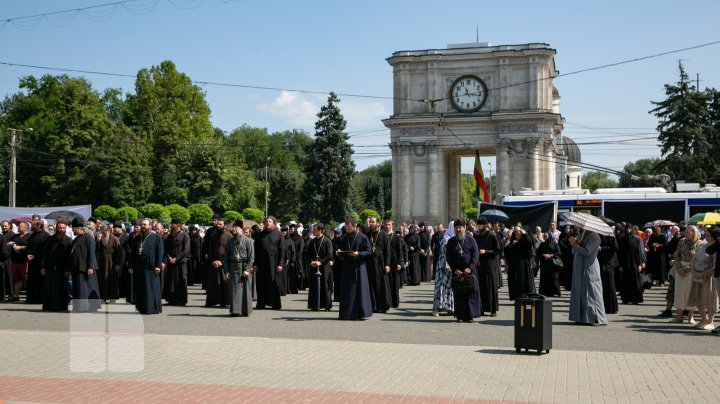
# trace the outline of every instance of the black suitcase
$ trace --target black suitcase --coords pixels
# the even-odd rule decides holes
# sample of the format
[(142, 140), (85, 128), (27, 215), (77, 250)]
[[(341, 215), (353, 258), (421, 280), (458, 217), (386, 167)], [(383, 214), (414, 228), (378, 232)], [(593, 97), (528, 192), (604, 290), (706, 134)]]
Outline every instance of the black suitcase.
[(539, 356), (544, 350), (548, 354), (552, 346), (552, 301), (544, 295), (530, 293), (520, 296), (515, 302), (515, 340), (514, 345), (518, 354), (524, 348), (526, 352), (531, 349), (536, 350)]

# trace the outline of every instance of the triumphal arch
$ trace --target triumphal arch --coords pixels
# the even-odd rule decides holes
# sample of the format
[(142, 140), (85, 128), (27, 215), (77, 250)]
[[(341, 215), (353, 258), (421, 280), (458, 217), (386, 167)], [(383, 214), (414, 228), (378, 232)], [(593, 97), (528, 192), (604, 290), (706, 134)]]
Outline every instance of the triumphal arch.
[(393, 68), (393, 115), (383, 121), (391, 133), (392, 167), (392, 201), (393, 217), (400, 221), (421, 220), (442, 224), (460, 215), (460, 159), (464, 156), (474, 156), (477, 149), (482, 157), (496, 155), (497, 193), (507, 195), (525, 189), (555, 189), (561, 186), (556, 165), (564, 121), (559, 112), (559, 97), (552, 81), (558, 74), (554, 62), (555, 51), (548, 44), (536, 43), (517, 45), (490, 46), (487, 42), (449, 45), (446, 49), (436, 49), (395, 52), (387, 61)]

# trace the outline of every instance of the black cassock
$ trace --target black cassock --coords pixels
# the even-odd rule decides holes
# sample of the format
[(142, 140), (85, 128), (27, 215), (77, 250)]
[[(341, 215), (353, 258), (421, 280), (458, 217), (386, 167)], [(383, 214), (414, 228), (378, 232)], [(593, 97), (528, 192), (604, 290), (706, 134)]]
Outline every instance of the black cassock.
[(456, 319), (466, 321), (471, 320), (482, 315), (483, 311), (481, 293), (477, 278), (478, 276), (477, 265), (479, 258), (477, 244), (472, 236), (466, 234), (465, 238), (459, 241), (456, 236), (449, 239), (446, 246), (446, 257), (447, 263), (453, 273), (452, 277), (456, 277), (455, 270), (464, 271), (465, 267), (470, 269), (472, 274), (475, 275), (475, 291), (469, 294), (462, 295), (458, 294), (454, 294), (454, 310)]
[(368, 276), (372, 308), (373, 312), (378, 312), (385, 313), (392, 305), (392, 301), (389, 274), (385, 272), (385, 267), (390, 265), (390, 257), (391, 255), (389, 238), (383, 229), (375, 232), (370, 231), (368, 236), (370, 243), (372, 254), (365, 259)]
[(603, 293), (603, 301), (606, 314), (613, 314), (618, 312), (617, 296), (615, 278), (615, 272), (618, 266), (617, 254), (618, 248), (617, 239), (613, 236), (600, 236), (601, 240), (600, 251), (597, 257), (600, 267), (600, 271)]
[(390, 289), (391, 305), (392, 308), (399, 308), (399, 290), (402, 286), (401, 273), (403, 258), (402, 239), (398, 234), (390, 233), (387, 236), (389, 248), (390, 273), (388, 275)]
[(279, 230), (275, 229), (271, 231), (263, 230), (257, 237), (255, 241), (255, 252), (256, 278), (257, 298), (256, 309), (264, 309), (267, 305), (274, 309), (281, 309), (281, 303), (282, 273), (277, 273), (277, 267), (285, 264), (281, 261), (285, 258), (285, 247), (284, 239)]
[(643, 241), (636, 234), (622, 235), (618, 242), (618, 265), (622, 270), (622, 286), (621, 293), (622, 303), (641, 304), (644, 300), (643, 296), (644, 290), (640, 282), (640, 274), (638, 271), (638, 266), (644, 262), (643, 248)]
[[(87, 233), (83, 233), (75, 238), (72, 242), (69, 258), (72, 280), (73, 312), (94, 312), (100, 309), (101, 305), (100, 295), (97, 275), (95, 273), (98, 267), (95, 251), (95, 242), (94, 237)], [(93, 274), (88, 276), (87, 269), (93, 269)]]
[(229, 305), (228, 282), (223, 278), (223, 267), (215, 268), (211, 263), (217, 260), (223, 262), (225, 254), (225, 249), (229, 240), (233, 237), (225, 228), (219, 229), (215, 227), (213, 232), (206, 236), (204, 246), (206, 246), (208, 266), (206, 280), (206, 301), (205, 306), (212, 306), (219, 305), (223, 307)]
[(408, 256), (407, 281), (408, 285), (419, 285), (421, 281), (420, 246), (420, 236), (416, 233), (411, 233), (406, 236), (405, 239), (408, 251)]
[(479, 250), (485, 250), (484, 254), (480, 255), (477, 267), (480, 292), (482, 303), (483, 312), (488, 311), (495, 314), (499, 309), (499, 305), (498, 286), (499, 282), (498, 277), (497, 261), (496, 257), (500, 250), (500, 245), (494, 232), (486, 231), (483, 233), (477, 233), (473, 235)]
[[(355, 320), (372, 316), (372, 308), (367, 270), (364, 259), (372, 254), (370, 243), (366, 236), (358, 230), (352, 234), (343, 234), (337, 242), (337, 248), (346, 253), (338, 255), (336, 265), (340, 265), (341, 271), (339, 320)], [(360, 254), (356, 257), (350, 257), (347, 252), (356, 251)]]
[(289, 265), (288, 282), (288, 286), (290, 293), (298, 293), (298, 290), (304, 290), (305, 287), (303, 258), (304, 252), (304, 241), (302, 237), (294, 231), (286, 240), (287, 245), (288, 244), (292, 243), (294, 248), (293, 254)]
[[(558, 244), (551, 237), (540, 244), (537, 249), (536, 254), (540, 268), (540, 272), (539, 293), (546, 296), (561, 296), (560, 279), (560, 268), (554, 264), (554, 258), (561, 260), (561, 252)], [(545, 259), (544, 254), (551, 254), (551, 258)]]
[(423, 282), (427, 282), (432, 280), (430, 276), (431, 269), (430, 264), (430, 258), (429, 253), (431, 248), (430, 241), (430, 237), (428, 233), (424, 230), (419, 233), (420, 249), (423, 251), (419, 253), (420, 271), (420, 280)]
[[(329, 264), (333, 257), (332, 244), (331, 240), (324, 236), (319, 237), (321, 238), (316, 237), (311, 240), (304, 254), (308, 257), (308, 262), (317, 261), (321, 264), (319, 268), (314, 268), (308, 265), (310, 278), (308, 282), (309, 291), (308, 294), (308, 308), (312, 310), (318, 310), (323, 307), (328, 312), (332, 307), (332, 301), (333, 277), (332, 268)], [(317, 277), (320, 281), (319, 301), (318, 303)]]
[(72, 240), (67, 235), (62, 234), (59, 239), (57, 234), (49, 238), (45, 243), (44, 251), (41, 258), (42, 262), (42, 266), (45, 270), (43, 311), (67, 311), (69, 302), (68, 295), (68, 283), (65, 273), (70, 271), (68, 264), (68, 259)]
[[(165, 269), (166, 273), (164, 288), (163, 293), (163, 297), (170, 305), (185, 305), (188, 299), (187, 286), (188, 273), (187, 268), (190, 251), (190, 237), (183, 231), (179, 231), (170, 235), (165, 241), (165, 245), (164, 249), (166, 260), (166, 265)], [(176, 260), (175, 264), (170, 263), (170, 257)]]
[(161, 237), (153, 233), (148, 234), (135, 237), (132, 241), (132, 249), (129, 262), (130, 266), (133, 270), (133, 277), (135, 293), (135, 305), (137, 310), (142, 314), (157, 314), (162, 312), (160, 277), (158, 273), (155, 272), (155, 268), (160, 268), (163, 261), (163, 257), (164, 249)]
[(41, 304), (43, 301), (43, 293), (44, 285), (43, 278), (40, 272), (42, 265), (42, 256), (44, 249), (44, 244), (50, 236), (45, 230), (32, 232), (28, 240), (27, 249), (27, 254), (34, 256), (33, 260), (28, 261), (28, 270), (26, 288), (26, 302), (32, 304)]
[(531, 263), (534, 256), (532, 242), (528, 234), (523, 234), (513, 243), (512, 238), (510, 244), (505, 247), (504, 251), (507, 264), (509, 299), (513, 300), (527, 293), (536, 293), (534, 281), (534, 276)]

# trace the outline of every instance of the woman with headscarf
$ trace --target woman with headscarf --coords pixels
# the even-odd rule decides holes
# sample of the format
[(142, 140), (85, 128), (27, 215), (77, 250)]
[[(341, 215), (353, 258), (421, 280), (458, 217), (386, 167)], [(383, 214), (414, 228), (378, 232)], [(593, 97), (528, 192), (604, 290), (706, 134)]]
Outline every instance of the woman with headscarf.
[(720, 235), (716, 226), (705, 231), (705, 241), (697, 246), (692, 262), (691, 267), (692, 284), (688, 304), (696, 306), (701, 317), (701, 321), (693, 327), (705, 330), (714, 330), (714, 317), (717, 309), (718, 299), (713, 277), (715, 267), (714, 256), (707, 253), (707, 248), (715, 244)]
[(454, 296), (451, 285), (452, 274), (447, 263), (446, 249), (448, 240), (455, 237), (455, 230), (454, 223), (452, 220), (448, 225), (447, 229), (440, 241), (440, 245), (437, 249), (435, 258), (437, 263), (434, 275), (434, 294), (433, 309), (432, 316), (438, 317), (440, 311), (445, 311), (449, 313), (453, 313), (454, 307)]
[(693, 284), (692, 271), (692, 261), (698, 246), (704, 243), (700, 239), (699, 232), (695, 226), (688, 226), (685, 230), (685, 237), (678, 242), (674, 257), (673, 270), (675, 275), (673, 303), (677, 311), (676, 317), (670, 322), (679, 323), (683, 323), (683, 310), (688, 310), (688, 323), (694, 326), (695, 322), (693, 315), (697, 309), (694, 305), (688, 304), (691, 289)]
[(513, 300), (527, 293), (536, 293), (532, 268), (533, 250), (533, 245), (530, 236), (520, 227), (517, 225), (511, 236), (510, 242), (504, 251), (507, 264), (509, 299)]
[(569, 242), (569, 238), (575, 234), (571, 226), (566, 224), (562, 229), (558, 244), (561, 252), (561, 258), (563, 262), (563, 268), (560, 274), (561, 284), (565, 290), (570, 290), (572, 283), (572, 276), (573, 260), (572, 247)]

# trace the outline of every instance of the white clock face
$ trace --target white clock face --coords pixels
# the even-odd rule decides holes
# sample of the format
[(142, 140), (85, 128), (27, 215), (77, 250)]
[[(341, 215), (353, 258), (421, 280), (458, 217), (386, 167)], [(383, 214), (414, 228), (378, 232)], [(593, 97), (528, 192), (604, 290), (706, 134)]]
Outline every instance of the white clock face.
[(476, 76), (472, 75), (465, 75), (455, 80), (451, 86), (449, 95), (452, 106), (457, 110), (461, 112), (476, 112), (484, 105), (487, 99), (487, 88), (484, 82)]

